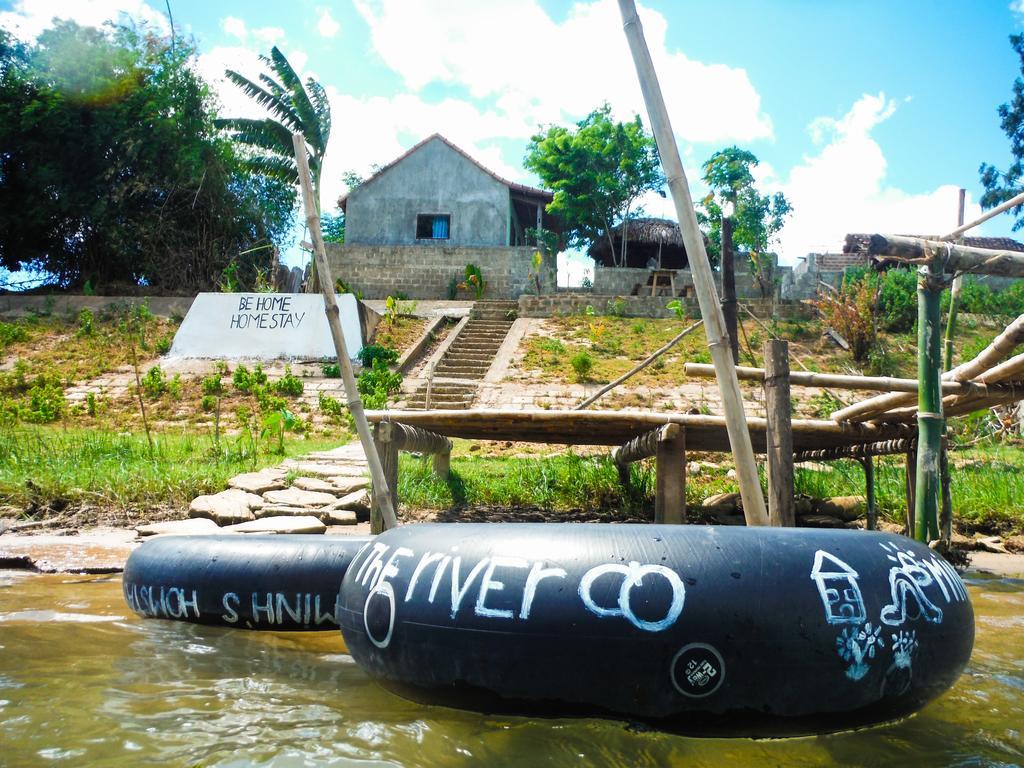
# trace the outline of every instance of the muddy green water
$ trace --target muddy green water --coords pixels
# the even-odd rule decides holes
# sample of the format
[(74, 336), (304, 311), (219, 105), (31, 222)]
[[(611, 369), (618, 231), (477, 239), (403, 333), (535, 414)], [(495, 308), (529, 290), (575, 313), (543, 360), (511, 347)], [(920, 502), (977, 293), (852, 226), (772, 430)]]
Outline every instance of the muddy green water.
[(0, 765), (366, 766), (375, 765), (428, 766), (777, 766), (1024, 766), (1024, 581), (976, 578), (968, 582), (977, 616), (977, 640), (971, 664), (954, 689), (914, 717), (887, 726), (819, 737), (781, 740), (696, 739), (632, 729), (622, 722), (596, 720), (500, 718), (413, 704), (379, 688), (346, 655), (339, 634), (270, 635), (135, 618), (123, 603), (119, 578), (43, 576), (0, 571)]

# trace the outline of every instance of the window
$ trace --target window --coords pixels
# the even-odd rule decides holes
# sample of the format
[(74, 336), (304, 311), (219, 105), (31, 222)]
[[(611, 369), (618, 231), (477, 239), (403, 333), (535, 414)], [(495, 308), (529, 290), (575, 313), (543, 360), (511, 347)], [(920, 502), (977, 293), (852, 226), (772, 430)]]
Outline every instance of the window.
[(416, 222), (416, 239), (449, 239), (450, 235), (450, 215), (446, 214), (418, 214)]

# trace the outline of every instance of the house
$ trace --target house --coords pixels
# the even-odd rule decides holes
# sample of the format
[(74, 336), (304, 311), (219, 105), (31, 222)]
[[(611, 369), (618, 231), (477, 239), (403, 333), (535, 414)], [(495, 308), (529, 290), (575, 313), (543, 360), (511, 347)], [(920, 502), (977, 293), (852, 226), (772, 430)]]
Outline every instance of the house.
[[(486, 287), (485, 298), (510, 299), (527, 291), (536, 245), (528, 230), (538, 228), (558, 231), (557, 223), (544, 209), (553, 198), (549, 192), (508, 181), (487, 168), (438, 133), (418, 143), (337, 201), (346, 216), (345, 245), (329, 245), (328, 256), (333, 271), (351, 290), (361, 292), (365, 298), (382, 298), (399, 293), (414, 299), (450, 299), (464, 277), (467, 263), (480, 267)], [(553, 254), (543, 268), (554, 289), (555, 264)]]

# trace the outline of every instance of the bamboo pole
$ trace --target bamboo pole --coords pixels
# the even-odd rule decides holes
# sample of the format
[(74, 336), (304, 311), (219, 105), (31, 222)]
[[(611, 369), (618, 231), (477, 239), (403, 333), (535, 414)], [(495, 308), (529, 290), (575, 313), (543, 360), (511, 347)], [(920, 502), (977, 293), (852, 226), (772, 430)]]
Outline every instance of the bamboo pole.
[(655, 69), (645, 40), (641, 23), (633, 0), (619, 0), (624, 32), (628, 41), (669, 188), (672, 194), (693, 278), (702, 318), (705, 322), (709, 348), (716, 370), (747, 525), (768, 525), (768, 518), (743, 407), (742, 398), (712, 272), (697, 223), (688, 184)]
[(766, 453), (769, 518), (771, 525), (779, 527), (795, 527), (793, 446), (791, 415), (790, 376), (787, 341), (769, 339), (764, 342), (763, 353), (765, 364), (764, 388), (767, 423), (766, 436)]
[(939, 238), (939, 240), (946, 241), (951, 241), (957, 239), (966, 232), (976, 227), (999, 214), (1019, 205), (1024, 205), (1024, 191), (1005, 202), (987, 212), (980, 217), (965, 225), (961, 225), (957, 229), (946, 235)]
[[(953, 341), (959, 304), (963, 275), (958, 273), (954, 278), (951, 289), (950, 304), (945, 335), (945, 352), (942, 370), (947, 371), (952, 368), (953, 352)], [(963, 227), (965, 211), (965, 200), (966, 190), (962, 188), (959, 191), (958, 225)]]
[[(1017, 318), (987, 347), (975, 358), (960, 365), (942, 375), (943, 381), (968, 381), (976, 379), (982, 374), (1005, 359), (1024, 339), (1024, 314)], [(878, 396), (856, 403), (833, 413), (830, 418), (837, 421), (864, 421), (878, 417), (898, 407), (912, 402), (915, 398), (911, 395), (900, 393), (895, 393)]]
[(721, 304), (726, 330), (729, 337), (730, 346), (735, 365), (739, 365), (739, 350), (737, 304), (735, 281), (735, 267), (732, 241), (733, 223), (731, 217), (723, 215), (721, 222), (721, 251), (722, 295)]
[(639, 364), (619, 378), (601, 388), (598, 392), (581, 402), (574, 410), (582, 410), (595, 402), (602, 396), (644, 369), (677, 344), (684, 338), (703, 324), (703, 320), (699, 320), (684, 330)]
[(1024, 253), (1008, 250), (980, 248), (940, 241), (913, 237), (875, 234), (871, 236), (867, 251), (878, 261), (894, 261), (912, 264), (920, 264), (927, 261), (926, 249), (935, 249), (941, 251), (944, 271), (952, 273), (963, 272), (1010, 277), (1024, 277)]
[(874, 470), (874, 465), (873, 456), (869, 455), (860, 460), (864, 470), (867, 508), (867, 530), (877, 530), (877, 506), (875, 493)]
[(353, 417), (358, 435), (369, 465), (374, 493), (374, 506), (380, 509), (384, 528), (395, 528), (398, 523), (389, 487), (385, 479), (384, 471), (371, 434), (357, 387), (340, 320), (340, 316), (321, 230), (318, 205), (314, 198), (313, 188), (309, 170), (305, 141), (301, 134), (293, 133), (292, 138), (298, 169), (306, 221), (314, 245), (314, 259), (320, 279), (320, 286), (324, 297), (325, 311), (335, 348), (349, 410)]
[(918, 447), (916, 467), (915, 524), (915, 537), (922, 542), (939, 539), (938, 516), (940, 493), (942, 440), (945, 430), (940, 386), (942, 341), (940, 298), (943, 287), (941, 265), (937, 252), (918, 271), (918, 366), (919, 382), (918, 405)]

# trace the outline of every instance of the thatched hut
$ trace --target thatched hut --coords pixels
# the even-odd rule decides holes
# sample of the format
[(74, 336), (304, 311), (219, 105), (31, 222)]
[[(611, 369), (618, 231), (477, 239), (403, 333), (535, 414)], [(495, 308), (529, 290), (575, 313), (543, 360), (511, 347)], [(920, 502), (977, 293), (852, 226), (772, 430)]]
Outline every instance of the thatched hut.
[[(603, 267), (623, 267), (642, 268), (653, 267), (665, 269), (688, 269), (688, 260), (679, 224), (668, 219), (652, 218), (636, 218), (615, 227), (611, 230), (612, 245), (606, 236), (589, 248), (588, 255)], [(626, 230), (626, 264), (620, 263), (622, 251), (623, 228)]]

